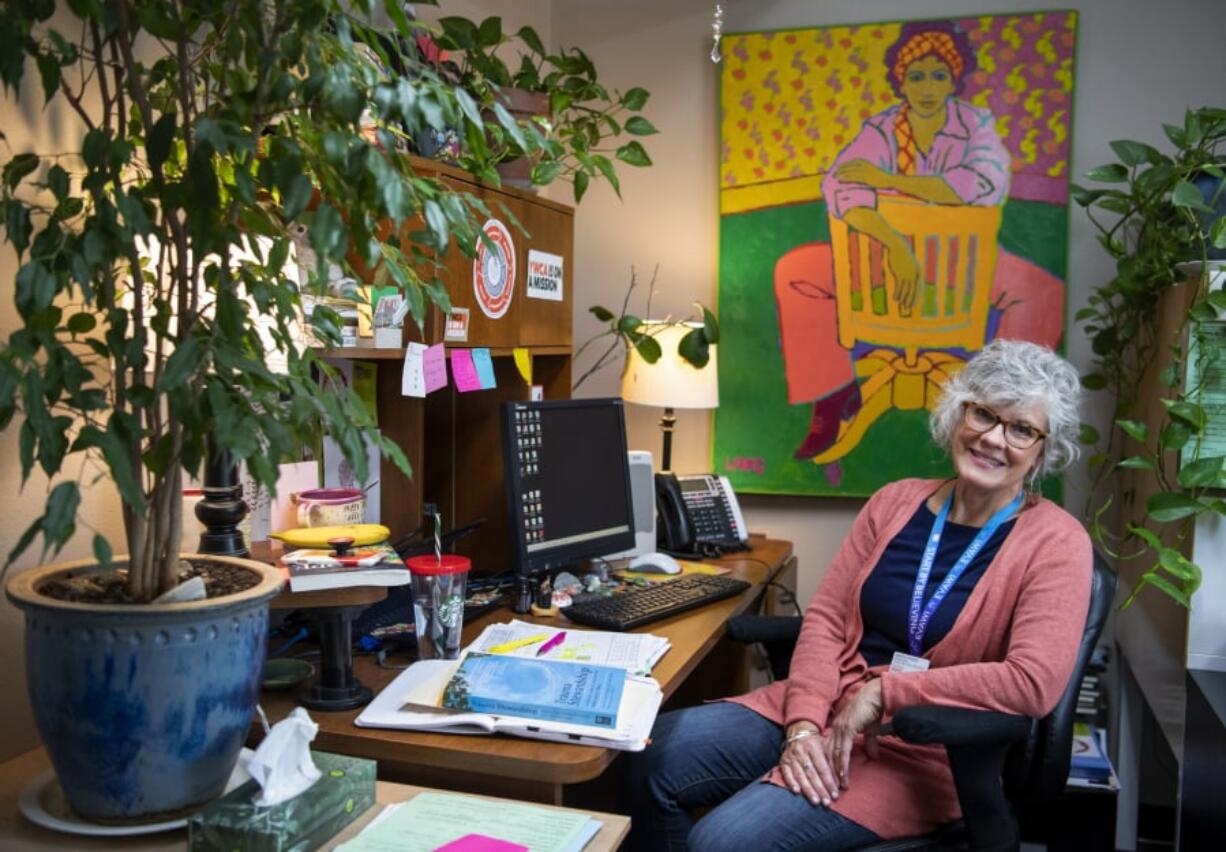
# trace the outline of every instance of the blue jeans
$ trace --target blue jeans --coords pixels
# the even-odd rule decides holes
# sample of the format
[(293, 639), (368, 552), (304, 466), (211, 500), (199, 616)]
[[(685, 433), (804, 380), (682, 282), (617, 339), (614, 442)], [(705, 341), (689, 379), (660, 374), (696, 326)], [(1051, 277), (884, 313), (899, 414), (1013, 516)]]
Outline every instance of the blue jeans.
[[(777, 764), (785, 733), (781, 727), (739, 705), (723, 702), (670, 712), (659, 716), (651, 733), (652, 743), (642, 752), (629, 754), (627, 796), (633, 820), (627, 849), (711, 852), (765, 852), (769, 850), (817, 850), (835, 852), (863, 847), (879, 839), (872, 831), (822, 806), (811, 805), (803, 796), (758, 780)], [(688, 812), (698, 807), (714, 807), (696, 823)]]

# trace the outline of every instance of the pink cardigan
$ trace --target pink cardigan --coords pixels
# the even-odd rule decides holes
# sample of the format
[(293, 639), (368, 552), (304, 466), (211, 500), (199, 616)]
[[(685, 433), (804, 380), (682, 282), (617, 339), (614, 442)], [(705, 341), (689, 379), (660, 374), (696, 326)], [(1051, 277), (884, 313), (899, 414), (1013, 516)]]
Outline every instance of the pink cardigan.
[[(927, 672), (893, 673), (882, 667), (869, 668), (857, 650), (863, 631), (859, 601), (860, 589), (888, 543), (897, 535), (920, 504), (939, 488), (942, 481), (909, 479), (879, 489), (860, 512), (808, 608), (788, 677), (732, 700), (781, 725), (808, 719), (824, 729), (870, 673), (881, 676), (886, 720), (903, 708), (923, 704), (942, 704), (1041, 717), (1052, 709), (1069, 682), (1088, 608), (1092, 563), (1091, 543), (1080, 523), (1053, 502), (1042, 499), (1026, 507), (946, 636), (924, 655), (933, 664)], [(832, 805), (836, 811), (888, 839), (923, 834), (961, 816), (944, 747), (910, 745), (894, 737), (882, 737), (877, 761), (869, 760), (859, 746), (853, 751), (848, 787)], [(783, 786), (778, 767), (764, 779)]]

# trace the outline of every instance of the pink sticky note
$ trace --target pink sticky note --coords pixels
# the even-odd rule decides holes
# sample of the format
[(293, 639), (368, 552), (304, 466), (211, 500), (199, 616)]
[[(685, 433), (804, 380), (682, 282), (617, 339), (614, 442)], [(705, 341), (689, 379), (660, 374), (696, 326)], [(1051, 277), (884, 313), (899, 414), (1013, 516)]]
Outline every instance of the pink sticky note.
[(472, 833), (457, 839), (437, 848), (434, 852), (528, 852), (529, 847), (524, 846), (488, 836)]
[(472, 358), (472, 351), (468, 349), (453, 349), (451, 353), (451, 368), (456, 387), (461, 392), (468, 392), (482, 389), (482, 385)]
[(423, 361), (425, 384), (425, 390), (427, 394), (446, 386), (448, 381), (445, 350), (443, 342), (426, 348), (423, 357)]

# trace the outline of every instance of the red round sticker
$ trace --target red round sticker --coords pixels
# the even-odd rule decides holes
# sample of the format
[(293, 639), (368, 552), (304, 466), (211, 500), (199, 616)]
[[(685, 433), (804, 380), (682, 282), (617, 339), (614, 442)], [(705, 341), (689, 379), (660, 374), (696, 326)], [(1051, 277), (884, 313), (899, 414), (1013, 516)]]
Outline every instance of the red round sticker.
[(493, 319), (501, 318), (508, 309), (512, 299), (516, 269), (515, 252), (510, 233), (504, 224), (495, 218), (485, 221), (482, 229), (494, 246), (492, 251), (484, 240), (478, 240), (473, 267), (473, 284), (475, 296), (483, 313)]

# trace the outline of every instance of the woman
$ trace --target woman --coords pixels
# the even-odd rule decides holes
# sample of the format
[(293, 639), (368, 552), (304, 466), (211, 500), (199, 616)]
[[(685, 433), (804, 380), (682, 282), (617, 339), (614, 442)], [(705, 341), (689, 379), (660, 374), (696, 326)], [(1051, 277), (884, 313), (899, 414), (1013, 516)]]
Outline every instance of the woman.
[[(837, 157), (821, 183), (829, 215), (874, 238), (884, 249), (884, 259), (897, 283), (894, 296), (905, 309), (914, 305), (922, 289), (923, 275), (907, 236), (896, 232), (877, 210), (878, 193), (889, 192), (940, 205), (1001, 206), (1008, 198), (1011, 159), (991, 112), (957, 97), (975, 68), (976, 56), (965, 33), (948, 20), (905, 23), (885, 56), (886, 75), (900, 102), (869, 118)], [(801, 246), (781, 259), (776, 271), (776, 289), (789, 403), (814, 402), (809, 432), (793, 455), (801, 460), (820, 455), (836, 441), (841, 421), (851, 420), (862, 404), (850, 353), (839, 343), (830, 248), (824, 243)], [(992, 304), (1010, 303), (996, 336), (1057, 345), (1062, 329), (1062, 282), (1034, 265), (1001, 252), (991, 298)]]
[[(1079, 378), (1072, 366), (1043, 346), (996, 340), (951, 380), (931, 419), (933, 436), (951, 455), (956, 476), (950, 481), (904, 480), (880, 489), (861, 511), (806, 612), (788, 678), (732, 700), (668, 713), (658, 718), (649, 748), (631, 758), (632, 848), (681, 850), (854, 849), (878, 839), (924, 834), (961, 815), (944, 749), (876, 735), (878, 727), (903, 708), (927, 703), (961, 706), (1039, 717), (1049, 712), (1068, 683), (1088, 608), (1092, 545), (1077, 520), (1035, 492), (1039, 477), (1062, 469), (1077, 456)], [(695, 824), (687, 812), (698, 807), (714, 808)], [(921, 603), (911, 617), (913, 594)]]

